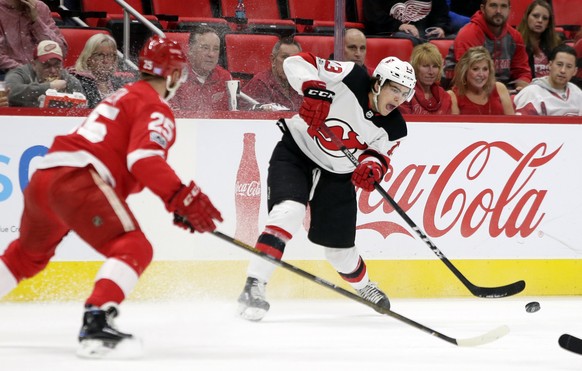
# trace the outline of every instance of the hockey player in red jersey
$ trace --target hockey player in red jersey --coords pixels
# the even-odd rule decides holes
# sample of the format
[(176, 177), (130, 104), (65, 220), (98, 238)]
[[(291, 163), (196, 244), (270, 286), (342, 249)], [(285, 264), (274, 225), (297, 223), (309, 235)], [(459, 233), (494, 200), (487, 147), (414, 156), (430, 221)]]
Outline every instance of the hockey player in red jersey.
[[(97, 106), (80, 126), (71, 134), (56, 137), (24, 192), (24, 205), (19, 238), (11, 243), (0, 258), (0, 297), (5, 295), (24, 279), (32, 277), (44, 269), (53, 255), (58, 244), (69, 231), (73, 231), (106, 258), (97, 275), (92, 293), (86, 300), (83, 323), (79, 336), (80, 345), (77, 354), (82, 357), (105, 357), (121, 350), (128, 351), (132, 357), (140, 353), (139, 341), (131, 335), (118, 331), (111, 323), (118, 313), (117, 306), (127, 297), (152, 259), (152, 247), (125, 201), (129, 194), (140, 192), (145, 186), (162, 199), (168, 211), (183, 216), (174, 222), (179, 224), (181, 220), (190, 224), (199, 232), (214, 231), (216, 221), (222, 221), (220, 213), (193, 181), (185, 185), (166, 161), (168, 151), (175, 141), (176, 129), (173, 114), (167, 103), (187, 77), (187, 60), (178, 44), (153, 35), (146, 43), (139, 56), (140, 80), (120, 89)], [(189, 225), (178, 225), (189, 230)]]
[[(351, 62), (340, 62), (321, 59), (309, 53), (300, 53), (285, 60), (284, 69), (291, 86), (304, 97), (298, 116), (277, 122), (283, 133), (282, 140), (277, 144), (271, 157), (267, 180), (269, 213), (267, 223), (256, 244), (256, 248), (278, 259), (282, 258), (286, 244), (302, 225), (308, 202), (311, 210), (311, 220), (308, 235), (309, 240), (324, 248), (326, 258), (337, 271), (356, 291), (360, 296), (385, 308), (390, 308), (389, 298), (368, 277), (366, 265), (355, 246), (355, 238), (357, 207), (355, 186), (371, 192), (374, 188), (374, 182), (380, 182), (388, 168), (390, 155), (407, 133), (406, 123), (397, 108), (401, 103), (412, 98), (416, 81), (414, 71), (410, 64), (393, 57), (382, 59), (370, 78), (365, 69)], [(276, 266), (266, 260), (257, 258), (252, 260), (248, 268), (245, 286), (238, 300), (240, 317), (254, 321), (261, 320), (270, 308), (265, 296), (265, 286)], [(359, 166), (355, 167), (320, 129), (325, 124), (359, 160)]]

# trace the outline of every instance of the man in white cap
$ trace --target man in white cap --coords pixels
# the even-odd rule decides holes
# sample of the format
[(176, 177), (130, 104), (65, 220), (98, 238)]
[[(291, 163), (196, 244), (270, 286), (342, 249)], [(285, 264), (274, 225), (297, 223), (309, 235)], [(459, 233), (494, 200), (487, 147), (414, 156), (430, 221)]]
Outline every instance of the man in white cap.
[(71, 94), (75, 92), (85, 94), (80, 82), (73, 76), (63, 69), (63, 53), (59, 44), (51, 40), (43, 40), (38, 45), (34, 51), (34, 59), (32, 62), (10, 70), (6, 76), (6, 85), (10, 88), (9, 101), (9, 106), (34, 107), (39, 107), (39, 97), (45, 94), (48, 89), (53, 89), (58, 92)]

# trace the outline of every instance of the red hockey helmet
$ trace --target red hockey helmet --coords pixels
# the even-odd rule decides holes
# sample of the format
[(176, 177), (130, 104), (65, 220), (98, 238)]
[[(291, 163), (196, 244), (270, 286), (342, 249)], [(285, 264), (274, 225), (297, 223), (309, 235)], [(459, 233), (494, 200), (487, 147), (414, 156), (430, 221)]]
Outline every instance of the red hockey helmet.
[(147, 40), (139, 55), (139, 70), (145, 73), (166, 78), (172, 74), (175, 70), (179, 70), (182, 74), (181, 79), (185, 80), (184, 72), (187, 74), (187, 66), (188, 62), (186, 57), (177, 42), (165, 38), (158, 35), (154, 35)]

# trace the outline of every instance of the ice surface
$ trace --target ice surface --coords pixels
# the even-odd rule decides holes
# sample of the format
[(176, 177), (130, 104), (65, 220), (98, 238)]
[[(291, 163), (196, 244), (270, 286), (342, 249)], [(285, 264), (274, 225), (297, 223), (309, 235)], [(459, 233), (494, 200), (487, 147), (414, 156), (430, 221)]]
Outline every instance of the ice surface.
[[(552, 297), (548, 298), (514, 297), (502, 299), (392, 299), (394, 311), (433, 329), (455, 338), (474, 337), (505, 323), (512, 330), (508, 335), (490, 344), (472, 348), (457, 347), (390, 317), (379, 315), (366, 306), (345, 299), (301, 301), (297, 300), (273, 300), (267, 317), (260, 323), (247, 322), (236, 317), (236, 297), (232, 301), (124, 302), (117, 323), (120, 330), (142, 337), (147, 355), (139, 360), (112, 361), (77, 359), (75, 353), (82, 312), (82, 303), (0, 303), (0, 371), (54, 370), (113, 371), (119, 370), (160, 371), (188, 370), (192, 371), (237, 370), (269, 371), (354, 370), (440, 371), (509, 370), (546, 371), (582, 369), (582, 357), (563, 350), (558, 345), (558, 338), (565, 331), (582, 337), (582, 297)], [(524, 305), (533, 300), (540, 301), (541, 309), (538, 313), (526, 313)]]

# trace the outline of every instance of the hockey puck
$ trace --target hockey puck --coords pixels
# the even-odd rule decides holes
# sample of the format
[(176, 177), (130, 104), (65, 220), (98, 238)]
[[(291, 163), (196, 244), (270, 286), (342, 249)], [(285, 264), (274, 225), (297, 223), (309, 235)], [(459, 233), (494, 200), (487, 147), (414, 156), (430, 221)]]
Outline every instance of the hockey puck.
[(525, 306), (525, 308), (528, 313), (532, 313), (536, 312), (540, 310), (540, 306), (539, 302), (534, 301), (534, 302), (527, 303)]

